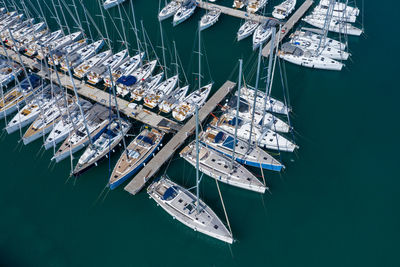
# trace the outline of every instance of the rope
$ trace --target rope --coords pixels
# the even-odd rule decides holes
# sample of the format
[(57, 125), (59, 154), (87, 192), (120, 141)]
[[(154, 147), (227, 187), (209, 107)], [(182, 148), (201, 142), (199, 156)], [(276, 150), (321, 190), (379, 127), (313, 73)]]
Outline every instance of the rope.
[(219, 186), (218, 181), (216, 178), (215, 180), (217, 187), (218, 191), (221, 201), (226, 219), (229, 230), (232, 236), (232, 231), (229, 220), (226, 210), (222, 196)]

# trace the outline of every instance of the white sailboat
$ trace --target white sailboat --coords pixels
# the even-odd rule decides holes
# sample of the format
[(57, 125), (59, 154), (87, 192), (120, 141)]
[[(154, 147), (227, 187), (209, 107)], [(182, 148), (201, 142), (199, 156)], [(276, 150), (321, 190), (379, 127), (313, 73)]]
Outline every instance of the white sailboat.
[(340, 71), (343, 68), (344, 64), (328, 57), (316, 55), (311, 53), (312, 52), (305, 51), (298, 47), (290, 43), (283, 43), (280, 50), (278, 56), (283, 59), (294, 64), (306, 67), (311, 68)]
[(163, 100), (164, 96), (165, 96), (172, 92), (172, 91), (176, 86), (179, 78), (178, 75), (176, 75), (162, 82), (149, 92), (147, 92), (147, 96), (144, 99), (144, 105), (150, 108), (154, 108)]
[(158, 17), (159, 21), (165, 20), (166, 19), (174, 15), (178, 10), (181, 6), (181, 3), (178, 1), (173, 0), (170, 2), (159, 12)]
[(98, 63), (102, 62), (112, 55), (112, 53), (110, 49), (92, 57), (82, 63), (76, 67), (74, 69), (74, 76), (78, 78), (83, 79), (87, 74), (93, 66), (97, 65)]
[(240, 41), (246, 38), (251, 35), (252, 35), (259, 25), (259, 23), (255, 21), (251, 20), (246, 20), (244, 24), (242, 24), (237, 33), (237, 40)]
[[(306, 28), (302, 28), (299, 30), (297, 30), (289, 36), (291, 37), (289, 38), (293, 39), (311, 42), (314, 43), (320, 43), (320, 42), (322, 38), (320, 34), (314, 33), (310, 31)], [(346, 44), (344, 43), (328, 37), (325, 37), (325, 41), (322, 44), (333, 48), (341, 50), (345, 50), (346, 48)]]
[(247, 12), (252, 13), (254, 13), (265, 7), (267, 3), (267, 0), (249, 0), (246, 9), (247, 7)]
[[(98, 53), (101, 50), (105, 43), (103, 39), (102, 39), (87, 45), (77, 50), (77, 51), (72, 54), (68, 56), (69, 66), (72, 70), (86, 60), (92, 57)], [(68, 72), (68, 68), (67, 65), (68, 65), (65, 59), (63, 59), (60, 64), (60, 67), (64, 72)]]
[[(342, 21), (337, 19), (338, 18), (332, 18), (330, 21), (328, 29), (330, 31), (338, 33), (352, 35), (356, 36), (360, 36), (363, 32), (363, 30), (358, 28), (347, 22)], [(303, 18), (303, 22), (304, 21), (313, 26), (322, 29), (324, 28), (325, 24), (326, 17), (322, 15), (310, 15)]]
[(174, 15), (173, 22), (173, 26), (175, 26), (179, 24), (189, 18), (194, 12), (197, 6), (195, 1), (191, 0), (184, 0), (186, 1), (182, 3), (181, 6)]
[(221, 14), (221, 10), (219, 8), (215, 8), (205, 13), (207, 14), (203, 15), (200, 21), (200, 30), (204, 30), (215, 24), (218, 20)]
[(105, 0), (103, 4), (104, 9), (106, 9), (106, 10), (113, 7), (118, 5), (124, 2), (126, 0)]
[(164, 99), (159, 106), (161, 112), (166, 113), (168, 113), (172, 111), (185, 97), (189, 89), (189, 85), (185, 85), (187, 86), (177, 88), (172, 92), (164, 98)]
[(108, 76), (107, 72), (108, 68), (111, 68), (111, 72), (116, 71), (114, 70), (120, 66), (126, 59), (128, 52), (127, 50), (123, 50), (111, 56), (110, 56), (106, 59), (105, 60), (100, 62), (94, 66), (90, 69), (87, 75), (87, 82), (91, 84), (95, 85), (102, 81), (104, 77)]
[[(144, 52), (140, 53), (139, 55), (139, 53), (132, 57), (129, 57), (127, 60), (114, 70), (112, 74), (113, 80), (115, 82), (122, 76), (129, 76), (133, 71), (137, 69), (141, 61), (144, 57)], [(105, 86), (110, 87), (112, 83), (110, 77), (106, 75), (103, 79), (104, 81)]]
[(135, 101), (141, 101), (145, 95), (149, 92), (160, 83), (164, 76), (164, 72), (162, 72), (158, 74), (147, 78), (145, 80), (130, 88), (124, 89), (121, 94), (124, 96), (130, 92), (130, 98)]
[(272, 27), (275, 27), (275, 23), (270, 20), (267, 20), (259, 25), (255, 31), (253, 35), (253, 50), (255, 50), (269, 39), (272, 33)]
[(274, 9), (272, 13), (273, 17), (277, 18), (278, 19), (284, 19), (288, 16), (294, 11), (296, 4), (296, 0), (285, 0), (285, 1), (278, 5), (274, 7)]

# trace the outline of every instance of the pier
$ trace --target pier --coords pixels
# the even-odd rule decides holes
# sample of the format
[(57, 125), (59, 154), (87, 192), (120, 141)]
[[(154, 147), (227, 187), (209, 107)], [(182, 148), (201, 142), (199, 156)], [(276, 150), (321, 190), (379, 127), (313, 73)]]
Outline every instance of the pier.
[[(120, 112), (128, 117), (165, 132), (176, 132), (180, 130), (182, 126), (181, 124), (157, 114), (151, 111), (138, 106), (134, 109), (128, 106), (131, 103), (121, 98), (117, 97), (117, 101)], [(85, 98), (89, 99), (108, 107), (110, 106), (109, 93), (105, 91), (86, 84), (83, 81), (73, 78), (78, 94)], [(49, 75), (49, 70), (43, 70), (44, 66), (39, 63), (35, 60), (22, 55), (21, 56), (24, 65), (33, 70), (38, 70), (37, 74), (42, 77), (48, 79), (52, 79), (54, 84), (58, 84), (57, 75), (54, 70), (51, 70), (51, 78)], [(70, 76), (58, 71), (62, 87), (63, 86), (73, 91), (73, 85)], [(8, 49), (8, 54), (15, 62), (19, 62), (19, 58), (15, 51)], [(114, 107), (115, 102), (112, 98), (111, 107)], [(4, 51), (0, 49), (0, 54), (4, 55)]]
[[(281, 28), (281, 31), (279, 35), (279, 39), (278, 42), (275, 42), (274, 47), (275, 48), (278, 44), (282, 42), (282, 41), (286, 36), (292, 29), (297, 22), (301, 19), (314, 2), (313, 0), (305, 0), (305, 1), (295, 12), (287, 21)], [(269, 41), (264, 47), (262, 51), (262, 55), (265, 57), (268, 57), (270, 53), (271, 46), (271, 42)]]
[(221, 10), (221, 13), (231, 16), (247, 20), (252, 20), (258, 22), (262, 22), (268, 19), (272, 19), (277, 20), (274, 18), (268, 17), (253, 13), (251, 13), (244, 11), (219, 5), (203, 1), (197, 1), (197, 6), (204, 9), (210, 10), (217, 9)]
[[(134, 195), (140, 191), (145, 185), (147, 181), (155, 175), (163, 164), (173, 156), (189, 136), (194, 133), (196, 118), (193, 116), (154, 157), (150, 161), (129, 183), (124, 189)], [(199, 119), (199, 123), (202, 123), (207, 117), (226, 96), (230, 92), (236, 87), (236, 83), (227, 80), (218, 90), (205, 104), (199, 111), (198, 115)]]

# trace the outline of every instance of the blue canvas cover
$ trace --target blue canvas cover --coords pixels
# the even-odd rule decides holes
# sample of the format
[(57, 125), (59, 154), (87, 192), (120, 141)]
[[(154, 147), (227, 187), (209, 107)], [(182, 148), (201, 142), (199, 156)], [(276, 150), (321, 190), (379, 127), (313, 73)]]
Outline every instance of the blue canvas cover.
[(134, 85), (137, 81), (136, 77), (130, 75), (128, 76), (122, 76), (117, 80), (117, 84), (118, 83), (122, 84), (126, 86), (130, 86)]

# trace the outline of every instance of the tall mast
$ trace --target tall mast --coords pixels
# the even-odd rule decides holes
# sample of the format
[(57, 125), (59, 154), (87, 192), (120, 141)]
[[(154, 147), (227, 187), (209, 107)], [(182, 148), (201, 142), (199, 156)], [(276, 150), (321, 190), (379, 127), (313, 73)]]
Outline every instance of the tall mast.
[(124, 23), (123, 23), (124, 21), (122, 17), (121, 8), (120, 10), (120, 5), (117, 5), (119, 13), (121, 24), (122, 29), (123, 33), (123, 35), (124, 41), (123, 39), (124, 44), (126, 47), (128, 53), (128, 57), (130, 55), (129, 50), (129, 48), (126, 36), (125, 27)]
[(330, 23), (333, 15), (335, 0), (330, 0), (328, 8), (326, 12), (326, 16), (323, 29), (323, 33), (319, 41), (318, 47), (316, 51), (316, 54), (319, 55), (321, 47), (325, 47), (326, 42), (326, 38), (328, 34), (329, 30)]
[(86, 9), (85, 7), (83, 11), (83, 12), (85, 16), (85, 22), (87, 26), (89, 33), (89, 34), (91, 41), (95, 41), (94, 40), (91, 30), (90, 24), (87, 16)]
[(196, 103), (195, 108), (196, 126), (196, 199), (197, 197), (196, 205), (196, 209), (198, 213), (200, 212), (199, 207), (200, 209), (199, 200), (199, 143), (198, 138), (199, 130), (198, 123), (199, 125), (198, 116), (198, 107)]
[(49, 29), (49, 27), (46, 17), (45, 18), (44, 13), (41, 6), (39, 2), (39, 0), (37, 0), (37, 4), (38, 4), (41, 15), (46, 25), (46, 28)]
[(82, 117), (83, 119), (85, 129), (91, 146), (93, 146), (93, 141), (91, 138), (90, 134), (86, 121), (85, 115), (82, 108), (79, 98), (74, 80), (73, 76), (72, 78), (72, 73), (70, 68), (69, 61), (68, 56), (69, 58), (69, 54), (68, 52), (66, 58), (65, 56), (65, 61), (67, 65), (68, 72), (73, 88), (74, 93), (76, 97), (78, 106)]
[(133, 5), (133, 1), (130, 1), (130, 5), (132, 10), (133, 21), (134, 25), (134, 31), (136, 38), (138, 52), (139, 54), (140, 66), (142, 66), (142, 60), (139, 40), (137, 27), (136, 22), (135, 14)]
[(159, 19), (160, 32), (161, 36), (162, 50), (163, 59), (164, 67), (164, 74), (166, 79), (168, 79), (166, 63), (165, 52), (164, 44), (163, 33), (161, 21)]
[[(262, 47), (260, 44), (259, 48), (258, 61), (257, 65), (257, 69), (256, 82), (254, 90), (254, 99), (252, 113), (252, 117), (250, 129), (249, 141), (249, 148), (250, 148), (252, 136), (253, 127), (255, 114), (256, 104), (258, 92), (259, 76), (260, 69), (261, 55), (261, 51)], [(236, 119), (238, 119), (237, 117)]]
[[(120, 115), (118, 104), (115, 92), (115, 87), (114, 82), (112, 78), (112, 74), (110, 66), (108, 66), (109, 76), (110, 74), (111, 87), (112, 93), (114, 98), (115, 104), (117, 111), (117, 116), (119, 121), (121, 133), (122, 134), (122, 138), (124, 147), (124, 150), (126, 154), (128, 161), (129, 159), (129, 155), (126, 144), (125, 138), (122, 127), (122, 121)], [(111, 107), (111, 101), (110, 103), (110, 109)]]
[(274, 52), (275, 42), (276, 28), (274, 27), (273, 26), (272, 31), (271, 41), (269, 57), (268, 72), (267, 77), (266, 88), (264, 97), (264, 101), (263, 112), (262, 121), (261, 125), (263, 126), (264, 124), (264, 120), (266, 113), (266, 104), (269, 99), (270, 95), (269, 94), (270, 89), (269, 91), (270, 86), (272, 86), (271, 79), (271, 73), (273, 61), (273, 56)]
[(145, 49), (147, 58), (149, 59), (149, 55), (146, 42), (146, 38), (143, 24), (143, 20), (141, 20), (141, 24), (143, 37)]
[(60, 20), (57, 10), (56, 6), (54, 2), (54, 0), (51, 0), (51, 2), (52, 2), (56, 17), (54, 18), (59, 25), (61, 29), (61, 31), (63, 34), (64, 36), (64, 28)]
[(240, 98), (241, 86), (242, 68), (242, 59), (239, 59), (239, 70), (238, 85), (238, 89), (237, 104), (236, 111), (235, 128), (234, 139), (232, 157), (231, 162), (231, 166), (230, 167), (232, 171), (233, 167), (235, 159), (235, 152), (237, 139), (238, 121), (239, 116)]
[(198, 80), (199, 90), (201, 87), (201, 34), (200, 27), (200, 23), (199, 21), (198, 34), (198, 49), (199, 47), (198, 54), (198, 62), (199, 60), (198, 65), (199, 71), (198, 76)]
[(70, 28), (68, 26), (67, 21), (65, 15), (65, 14), (61, 5), (60, 0), (58, 0), (58, 4), (61, 11), (62, 16), (65, 23), (65, 27), (67, 28), (68, 34), (69, 36), (71, 33)]
[(107, 40), (106, 41), (110, 49), (112, 49), (111, 46), (110, 42), (109, 35), (107, 27), (105, 20), (105, 18), (103, 12), (103, 7), (101, 5), (100, 0), (98, 0), (99, 8), (100, 6), (101, 16), (103, 21), (104, 29), (105, 27), (106, 36)]
[[(177, 55), (176, 44), (174, 40), (173, 42), (174, 47), (175, 59), (176, 71), (176, 75), (179, 75), (179, 69)], [(179, 76), (177, 82), (178, 83), (177, 87), (179, 88)]]

